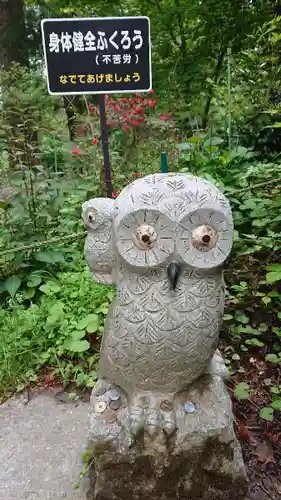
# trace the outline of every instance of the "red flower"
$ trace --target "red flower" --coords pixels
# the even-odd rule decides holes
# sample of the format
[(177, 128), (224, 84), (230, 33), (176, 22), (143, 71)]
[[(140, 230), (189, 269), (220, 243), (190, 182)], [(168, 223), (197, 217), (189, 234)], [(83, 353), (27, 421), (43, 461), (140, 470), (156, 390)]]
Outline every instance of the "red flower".
[(104, 98), (105, 96), (105, 99), (107, 99), (109, 98), (109, 95), (105, 94)]
[(92, 111), (93, 108), (93, 104), (89, 103), (88, 106), (89, 111)]
[(138, 179), (141, 175), (140, 172), (136, 172), (136, 174), (135, 174)]
[(279, 439), (279, 438), (278, 434), (274, 434), (276, 435), (273, 435), (273, 439), (276, 443)]
[(129, 130), (128, 126), (124, 124), (122, 127), (123, 131), (125, 131), (125, 132)]
[(134, 99), (130, 98), (129, 99), (130, 104), (134, 104), (135, 103)]
[(72, 155), (80, 155), (81, 153), (80, 148), (78, 146), (74, 146), (76, 147), (73, 147), (72, 151)]
[(91, 142), (92, 142), (93, 145), (97, 145), (99, 141), (100, 140), (96, 137), (94, 138), (93, 138)]
[(132, 126), (135, 127), (138, 125), (138, 120), (136, 119), (134, 119), (132, 123)]
[(166, 115), (164, 114), (162, 114), (160, 118), (161, 120), (166, 121), (170, 118)]
[(149, 92), (149, 94), (154, 94), (155, 92), (152, 88)]
[(116, 199), (118, 195), (119, 194), (115, 191), (113, 191), (112, 196), (113, 199)]
[(157, 103), (156, 100), (152, 100), (148, 102), (150, 103), (149, 104), (151, 108), (155, 108)]
[(175, 138), (175, 142), (180, 143), (181, 142), (181, 138), (177, 137)]
[(121, 102), (127, 102), (127, 98), (122, 97), (124, 98), (120, 99), (123, 101)]
[(129, 124), (130, 122), (131, 124), (131, 120), (128, 118), (127, 117), (125, 121), (127, 121), (125, 122)]
[(119, 106), (118, 105), (114, 105), (114, 110), (118, 110), (119, 108)]

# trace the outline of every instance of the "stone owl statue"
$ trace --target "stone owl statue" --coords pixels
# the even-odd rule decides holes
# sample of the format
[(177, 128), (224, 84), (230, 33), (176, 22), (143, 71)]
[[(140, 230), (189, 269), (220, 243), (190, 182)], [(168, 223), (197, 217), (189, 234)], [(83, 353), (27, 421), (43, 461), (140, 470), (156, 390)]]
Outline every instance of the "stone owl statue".
[(232, 215), (228, 200), (216, 187), (206, 180), (187, 174), (155, 174), (136, 180), (122, 191), (116, 200), (98, 198), (87, 201), (83, 206), (83, 220), (88, 232), (85, 244), (85, 258), (97, 282), (116, 284), (117, 293), (109, 311), (102, 343), (99, 370), (102, 378), (127, 395), (131, 429), (134, 434), (143, 428), (152, 433), (160, 429), (171, 435), (177, 425), (173, 408), (175, 395), (182, 391), (202, 375), (218, 366), (221, 360), (217, 349), (219, 333), (224, 307), (224, 287), (222, 265), (231, 251), (233, 239), (233, 226)]

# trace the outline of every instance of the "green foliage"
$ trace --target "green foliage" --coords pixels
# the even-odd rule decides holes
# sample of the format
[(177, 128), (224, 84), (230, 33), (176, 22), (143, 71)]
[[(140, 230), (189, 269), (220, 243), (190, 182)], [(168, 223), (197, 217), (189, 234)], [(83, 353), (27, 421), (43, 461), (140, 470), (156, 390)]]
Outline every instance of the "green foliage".
[(273, 414), (273, 408), (271, 407), (262, 407), (260, 411), (260, 417), (263, 419), (268, 421), (272, 421), (274, 417)]
[(241, 382), (235, 386), (235, 390), (234, 393), (235, 397), (239, 400), (248, 399), (250, 398), (252, 392), (250, 387), (247, 383)]
[[(2, 397), (15, 387), (22, 388), (24, 384), (34, 381), (35, 372), (46, 363), (51, 366), (63, 381), (65, 385), (70, 381), (76, 381), (77, 385), (92, 387), (97, 375), (94, 369), (97, 359), (98, 340), (103, 331), (104, 321), (113, 293), (110, 287), (97, 285), (93, 282), (91, 274), (87, 268), (81, 267), (80, 271), (58, 272), (56, 279), (43, 279), (40, 287), (42, 294), (35, 304), (31, 299), (28, 306), (25, 306), (25, 294), (18, 292), (8, 303), (7, 307), (0, 309), (1, 326), (0, 337), (0, 393)], [(34, 279), (29, 284), (38, 286), (41, 281)]]

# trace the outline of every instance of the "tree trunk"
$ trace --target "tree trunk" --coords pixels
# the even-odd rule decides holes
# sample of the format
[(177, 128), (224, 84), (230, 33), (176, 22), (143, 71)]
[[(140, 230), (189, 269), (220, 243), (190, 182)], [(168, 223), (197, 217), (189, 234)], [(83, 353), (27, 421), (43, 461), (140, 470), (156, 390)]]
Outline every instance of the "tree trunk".
[(8, 69), (11, 63), (15, 62), (28, 67), (28, 55), (26, 49), (26, 34), (24, 14), (24, 0), (2, 0), (0, 3), (0, 66), (4, 69)]
[(186, 42), (184, 26), (182, 19), (182, 13), (180, 4), (180, 0), (175, 0), (175, 3), (177, 7), (177, 15), (179, 30), (180, 40), (180, 50), (183, 61), (186, 57)]
[[(212, 83), (209, 87), (208, 94), (204, 109), (202, 121), (202, 128), (205, 129), (207, 125), (210, 108), (213, 95), (213, 85)], [(214, 82), (215, 84), (218, 80), (226, 52), (225, 50), (219, 54), (214, 74)]]

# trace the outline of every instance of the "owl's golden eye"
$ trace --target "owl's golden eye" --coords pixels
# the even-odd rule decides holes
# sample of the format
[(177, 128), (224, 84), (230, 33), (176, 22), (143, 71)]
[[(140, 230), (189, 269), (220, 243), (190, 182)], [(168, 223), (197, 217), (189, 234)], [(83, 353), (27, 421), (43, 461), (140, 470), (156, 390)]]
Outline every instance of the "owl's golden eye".
[(216, 230), (210, 226), (206, 225), (201, 225), (203, 226), (199, 226), (192, 231), (192, 235), (191, 240), (193, 246), (197, 249), (201, 251), (207, 251), (215, 247), (218, 241), (218, 234)]
[(139, 249), (144, 250), (148, 250), (153, 247), (157, 240), (158, 236), (158, 235), (153, 225), (142, 224), (136, 228), (136, 230), (133, 236), (133, 241), (136, 247), (137, 246)]

